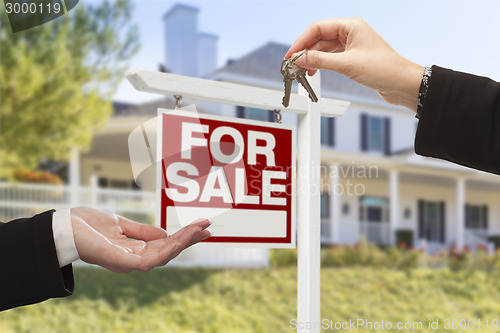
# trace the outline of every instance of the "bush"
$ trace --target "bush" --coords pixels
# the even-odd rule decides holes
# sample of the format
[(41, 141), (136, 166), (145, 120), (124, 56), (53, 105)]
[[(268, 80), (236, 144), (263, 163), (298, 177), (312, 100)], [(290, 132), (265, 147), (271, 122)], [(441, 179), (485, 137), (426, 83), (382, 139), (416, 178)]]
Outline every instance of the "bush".
[(396, 245), (397, 243), (399, 247), (406, 247), (413, 248), (413, 231), (411, 230), (397, 230), (396, 233)]
[[(438, 269), (447, 267), (452, 271), (473, 271), (477, 270), (494, 271), (500, 271), (500, 249), (490, 255), (484, 246), (479, 246), (477, 250), (473, 252), (470, 248), (466, 246), (460, 250), (453, 246), (446, 250), (430, 254), (426, 253), (422, 250), (416, 250), (405, 247), (386, 246), (382, 247), (376, 245), (362, 240), (360, 243), (353, 245), (332, 245), (322, 248), (321, 253), (321, 263), (323, 267), (349, 267), (360, 266), (406, 270), (412, 269), (420, 267)], [(275, 249), (270, 251), (270, 261), (271, 267), (285, 267), (296, 266), (297, 260), (297, 251), (294, 249)]]
[(488, 238), (488, 242), (490, 242), (494, 244), (495, 249), (499, 249), (500, 247), (500, 236), (496, 235), (494, 236), (489, 236)]
[(271, 267), (284, 267), (295, 266), (297, 263), (297, 250), (295, 249), (272, 249), (270, 252), (270, 263)]
[[(341, 267), (364, 266), (384, 268), (410, 269), (418, 266), (418, 259), (421, 253), (412, 250), (393, 247), (387, 247), (383, 249), (371, 243), (362, 240), (360, 243), (353, 245), (334, 245), (322, 248), (321, 253), (321, 265), (324, 267)], [(297, 253), (296, 249), (274, 249), (270, 251), (270, 261), (271, 267), (284, 267), (295, 266), (297, 262)]]
[(58, 176), (47, 171), (22, 170), (18, 170), (14, 172), (14, 180), (21, 182), (38, 183), (45, 184), (62, 185), (63, 184), (62, 180)]

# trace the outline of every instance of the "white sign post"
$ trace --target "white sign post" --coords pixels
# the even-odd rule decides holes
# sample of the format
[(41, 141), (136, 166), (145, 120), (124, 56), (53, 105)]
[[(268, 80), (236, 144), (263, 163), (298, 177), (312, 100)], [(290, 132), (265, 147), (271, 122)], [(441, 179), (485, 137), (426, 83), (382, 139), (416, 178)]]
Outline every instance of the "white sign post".
[(194, 100), (202, 100), (234, 105), (270, 110), (277, 109), (298, 114), (297, 189), (298, 196), (297, 205), (298, 280), (297, 321), (303, 324), (298, 328), (297, 332), (320, 332), (320, 183), (320, 136), (321, 116), (332, 117), (343, 115), (350, 103), (345, 101), (321, 98), (320, 77), (319, 73), (308, 79), (319, 99), (318, 103), (312, 103), (303, 89), (299, 86), (299, 94), (292, 94), (289, 108), (284, 109), (281, 104), (283, 91), (255, 87), (230, 83), (141, 70), (130, 70), (126, 75), (128, 79), (137, 90), (168, 95), (178, 95)]

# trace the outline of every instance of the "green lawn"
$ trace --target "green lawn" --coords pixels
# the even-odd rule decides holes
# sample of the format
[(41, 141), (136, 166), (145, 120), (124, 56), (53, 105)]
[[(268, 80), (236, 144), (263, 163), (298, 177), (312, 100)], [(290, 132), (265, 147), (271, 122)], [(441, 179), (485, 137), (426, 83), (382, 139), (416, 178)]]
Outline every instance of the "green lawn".
[[(292, 267), (253, 270), (156, 269), (148, 273), (135, 273), (127, 275), (118, 275), (101, 269), (75, 268), (76, 289), (74, 297), (52, 300), (39, 304), (0, 313), (0, 332), (169, 332), (294, 332), (290, 327), (290, 320), (296, 317), (296, 269)], [(386, 321), (397, 322), (424, 322), (424, 330), (392, 330), (392, 332), (500, 332), (499, 328), (493, 329), (491, 323), (493, 319), (500, 320), (500, 272), (489, 273), (485, 271), (467, 271), (451, 272), (447, 269), (432, 270), (428, 269), (400, 270), (349, 267), (345, 268), (325, 268), (322, 272), (322, 318), (335, 321), (344, 321), (364, 319), (374, 322)], [(443, 319), (476, 319), (475, 329), (445, 330)], [(440, 319), (439, 331), (426, 328), (428, 319)], [(366, 332), (371, 331), (350, 329), (339, 332)], [(482, 329), (477, 329), (477, 319), (483, 320)], [(485, 330), (485, 320), (489, 320), (489, 328)], [(381, 329), (372, 332), (387, 332)]]

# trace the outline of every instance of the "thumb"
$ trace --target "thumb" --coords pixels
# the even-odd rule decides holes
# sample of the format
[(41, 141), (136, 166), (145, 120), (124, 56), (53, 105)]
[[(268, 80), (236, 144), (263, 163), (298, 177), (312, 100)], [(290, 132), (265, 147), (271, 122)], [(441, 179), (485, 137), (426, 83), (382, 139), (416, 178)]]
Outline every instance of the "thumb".
[[(347, 62), (346, 63), (345, 53), (336, 53), (324, 52), (316, 50), (309, 50), (300, 57), (294, 63), (300, 67), (310, 70), (323, 69), (334, 71), (342, 74)], [(297, 53), (293, 55), (292, 54), (292, 58), (299, 54)]]

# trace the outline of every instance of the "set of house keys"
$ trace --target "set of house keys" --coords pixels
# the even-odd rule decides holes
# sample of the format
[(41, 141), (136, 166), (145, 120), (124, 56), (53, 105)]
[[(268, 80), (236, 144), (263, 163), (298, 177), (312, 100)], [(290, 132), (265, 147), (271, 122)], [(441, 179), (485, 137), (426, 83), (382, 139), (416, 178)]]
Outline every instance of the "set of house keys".
[(306, 90), (312, 102), (317, 102), (318, 99), (312, 88), (306, 78), (306, 71), (295, 64), (295, 61), (308, 50), (304, 50), (293, 58), (286, 59), (282, 61), (281, 68), (281, 74), (283, 75), (284, 89), (284, 96), (282, 100), (282, 103), (285, 108), (289, 106), (292, 84), (293, 80), (297, 80)]

